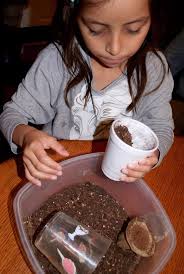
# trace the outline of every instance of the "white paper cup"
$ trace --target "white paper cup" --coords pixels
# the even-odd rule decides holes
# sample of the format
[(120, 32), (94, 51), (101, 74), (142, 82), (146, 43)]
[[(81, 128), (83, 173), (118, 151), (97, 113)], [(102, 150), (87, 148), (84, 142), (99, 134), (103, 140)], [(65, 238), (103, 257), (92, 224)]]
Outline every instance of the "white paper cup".
[[(122, 168), (126, 168), (127, 165), (145, 158), (151, 154), (158, 149), (159, 142), (156, 135), (149, 127), (142, 123), (138, 121), (131, 118), (126, 117), (124, 118), (118, 119), (113, 122), (110, 130), (110, 134), (105, 153), (103, 158), (102, 165), (102, 170), (105, 175), (112, 180), (116, 181), (120, 181), (122, 174), (121, 172)], [(120, 139), (115, 132), (115, 128), (120, 125), (127, 127), (132, 136), (132, 143), (133, 141), (132, 147)]]

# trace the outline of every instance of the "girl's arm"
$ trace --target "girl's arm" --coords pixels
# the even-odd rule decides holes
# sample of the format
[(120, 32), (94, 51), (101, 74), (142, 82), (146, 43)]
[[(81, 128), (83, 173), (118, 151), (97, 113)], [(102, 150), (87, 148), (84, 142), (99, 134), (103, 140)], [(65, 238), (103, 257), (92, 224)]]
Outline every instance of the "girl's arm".
[(27, 125), (30, 123), (37, 125), (41, 125), (46, 124), (50, 122), (54, 119), (56, 111), (55, 107), (59, 92), (61, 92), (63, 77), (62, 62), (58, 55), (58, 52), (54, 45), (50, 45), (45, 49), (41, 52), (28, 72), (25, 78), (20, 84), (16, 93), (12, 96), (11, 100), (5, 104), (4, 109), (0, 117), (0, 129), (9, 143), (13, 152), (17, 154), (17, 148), (16, 143), (12, 142), (12, 138), (14, 130), (18, 125)]
[(159, 140), (159, 150), (160, 152), (158, 165), (162, 160), (167, 153), (173, 143), (174, 135), (173, 133), (174, 125), (172, 114), (172, 109), (170, 103), (172, 98), (172, 94), (174, 83), (170, 70), (168, 70), (168, 65), (166, 60), (163, 54), (159, 53), (165, 65), (165, 76), (163, 81), (161, 85), (154, 91), (150, 93), (151, 90), (159, 84), (164, 72), (163, 67), (159, 59), (154, 54), (150, 54), (147, 58), (147, 63), (148, 81), (146, 86), (145, 95), (141, 99), (137, 106), (137, 110), (134, 118), (144, 123), (148, 126), (154, 131), (157, 136)]
[(49, 179), (54, 180), (62, 174), (61, 166), (50, 158), (47, 154), (46, 149), (52, 149), (62, 155), (67, 156), (69, 155), (54, 137), (50, 136), (46, 133), (39, 130), (28, 125), (30, 123), (37, 125), (47, 124), (53, 120), (57, 110), (55, 106), (59, 92), (61, 92), (61, 83), (63, 83), (62, 62), (60, 62), (61, 58), (58, 57), (58, 52), (55, 46), (51, 45), (43, 50), (36, 60), (27, 74), (25, 78), (19, 86), (17, 92), (12, 97), (11, 101), (5, 104), (3, 112), (0, 116), (0, 129), (8, 141), (13, 152), (17, 153), (19, 147), (21, 147), (23, 151), (23, 160), (26, 176), (29, 181), (40, 186), (42, 179)]
[(12, 141), (18, 146), (22, 148), (23, 146), (24, 141), (26, 134), (30, 134), (32, 131), (36, 131), (36, 129), (35, 128), (28, 125), (21, 124), (17, 126), (16, 127), (13, 132)]
[(174, 128), (170, 103), (172, 96), (173, 84), (173, 79), (170, 71), (168, 71), (168, 66), (164, 57), (162, 54), (160, 54), (165, 64), (166, 72), (164, 79), (161, 85), (154, 92), (148, 93), (155, 87), (159, 84), (163, 74), (163, 69), (162, 65), (159, 60), (156, 56), (151, 54), (148, 58), (147, 63), (148, 81), (145, 92), (145, 96), (143, 96), (137, 106), (136, 112), (134, 114), (134, 118), (144, 123), (152, 129), (156, 134), (159, 140), (159, 149), (152, 155), (143, 160), (128, 166), (122, 170), (122, 180), (128, 182), (132, 182), (139, 178), (141, 178), (153, 168), (159, 164), (170, 148), (173, 142), (173, 128)]

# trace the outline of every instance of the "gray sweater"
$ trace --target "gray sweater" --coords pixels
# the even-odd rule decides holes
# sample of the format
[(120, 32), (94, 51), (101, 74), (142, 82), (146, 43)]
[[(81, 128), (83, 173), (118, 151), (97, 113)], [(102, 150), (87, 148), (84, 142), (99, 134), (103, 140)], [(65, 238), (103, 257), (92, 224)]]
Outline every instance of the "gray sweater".
[[(127, 76), (124, 74), (100, 91), (92, 89), (92, 93), (95, 105), (95, 113), (90, 99), (87, 104), (84, 110), (84, 96), (86, 89), (86, 85), (83, 81), (72, 89), (69, 94), (69, 100), (71, 108), (68, 108), (64, 99), (64, 90), (67, 82), (70, 76), (56, 47), (52, 43), (41, 52), (18, 88), (17, 92), (13, 95), (11, 101), (5, 104), (4, 109), (0, 117), (0, 128), (10, 145), (13, 152), (17, 154), (17, 147), (12, 141), (12, 135), (13, 131), (17, 125), (30, 123), (38, 125), (43, 125), (43, 130), (59, 139), (94, 139), (107, 137), (109, 126), (113, 119), (126, 115), (143, 122), (155, 132), (159, 140), (160, 162), (169, 149), (173, 141), (173, 124), (172, 113), (170, 105), (171, 96), (173, 88), (173, 80), (170, 72), (167, 73), (161, 86), (155, 91), (149, 94), (150, 90), (157, 86), (161, 79), (163, 70), (160, 60), (152, 53), (147, 54), (146, 64), (148, 79), (144, 95), (137, 104), (136, 111), (126, 112), (126, 108), (131, 101), (128, 89)], [(85, 58), (90, 66), (90, 58), (83, 52)], [(159, 53), (166, 65), (167, 66), (164, 56)]]

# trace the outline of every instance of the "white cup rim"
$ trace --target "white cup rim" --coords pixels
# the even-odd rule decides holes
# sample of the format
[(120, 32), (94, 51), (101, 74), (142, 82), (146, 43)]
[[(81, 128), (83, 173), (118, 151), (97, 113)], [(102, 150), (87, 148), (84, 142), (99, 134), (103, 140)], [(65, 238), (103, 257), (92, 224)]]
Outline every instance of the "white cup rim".
[[(137, 120), (133, 119), (129, 117), (125, 117), (123, 118), (119, 118), (113, 121), (111, 128), (111, 137), (115, 138), (116, 144), (121, 147), (122, 145), (122, 143), (126, 147), (132, 151), (136, 152), (146, 152), (151, 153), (158, 149), (159, 143), (158, 137), (156, 135), (151, 128), (146, 125), (143, 123)], [(123, 124), (123, 120), (124, 121), (126, 120), (130, 120), (134, 121), (141, 126), (146, 128), (153, 136), (155, 140), (155, 144), (154, 148), (150, 149), (143, 149), (135, 148), (129, 145), (119, 138), (115, 132), (114, 128), (116, 123), (120, 122), (120, 124)]]

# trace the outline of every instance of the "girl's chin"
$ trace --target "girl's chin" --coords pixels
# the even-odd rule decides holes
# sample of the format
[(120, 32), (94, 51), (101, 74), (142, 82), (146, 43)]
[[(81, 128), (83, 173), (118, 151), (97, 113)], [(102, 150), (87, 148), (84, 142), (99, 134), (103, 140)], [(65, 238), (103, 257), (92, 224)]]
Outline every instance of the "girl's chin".
[(101, 63), (104, 67), (111, 68), (121, 67), (122, 65), (122, 63), (108, 62), (101, 61)]

